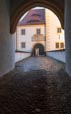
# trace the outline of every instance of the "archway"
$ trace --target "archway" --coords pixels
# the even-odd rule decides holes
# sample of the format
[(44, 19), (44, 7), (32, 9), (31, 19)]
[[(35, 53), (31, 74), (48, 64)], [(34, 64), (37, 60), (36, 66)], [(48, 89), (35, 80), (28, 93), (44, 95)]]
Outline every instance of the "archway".
[[(60, 29), (61, 31), (61, 24), (58, 18), (53, 12), (46, 8), (42, 7), (41, 8), (39, 7), (35, 7), (31, 9), (30, 10), (30, 11), (29, 11), (24, 15), (22, 17), (17, 25), (16, 34), (17, 37), (16, 38), (19, 36), (19, 38), (23, 38), (21, 40), (21, 42), (19, 39), (17, 40), (18, 44), (17, 47), (20, 47), (16, 49), (18, 50), (27, 52), (29, 52), (31, 55), (32, 51), (32, 46), (36, 44), (36, 43), (40, 43), (44, 45), (45, 49), (45, 52), (47, 55), (48, 51), (55, 50), (56, 48), (56, 40), (52, 41), (52, 37), (54, 39), (56, 36), (59, 43), (61, 41), (61, 37), (57, 30)], [(28, 24), (27, 22), (31, 22), (29, 21), (29, 19), (32, 20), (34, 15), (32, 17), (32, 13), (31, 11), (36, 10), (37, 10), (36, 13), (39, 12), (41, 12), (38, 9), (38, 8), (44, 10), (44, 14), (43, 16), (43, 12), (41, 16), (38, 17), (43, 17), (44, 15), (45, 19), (43, 20), (46, 20), (42, 23), (44, 24), (40, 26), (38, 26), (38, 23), (34, 24), (32, 22), (32, 26), (31, 27), (31, 23), (29, 23), (29, 25), (30, 26), (24, 26), (24, 24), (27, 25), (28, 25)], [(53, 20), (55, 20), (55, 22), (60, 23), (56, 25), (54, 24), (53, 26)], [(49, 27), (48, 24), (49, 23), (51, 22), (52, 27)], [(22, 30), (26, 31), (23, 36), (22, 34)], [(22, 47), (22, 41), (25, 45), (26, 43), (25, 47)], [(36, 55), (34, 50), (32, 55)], [(40, 30), (40, 33), (37, 33), (37, 30)], [(52, 46), (49, 46), (52, 44), (53, 46), (55, 48), (52, 48)], [(48, 21), (48, 19), (49, 15), (51, 15), (49, 19)], [(52, 19), (52, 21), (48, 22), (50, 20)], [(28, 18), (25, 19), (25, 17), (28, 17)], [(30, 42), (30, 45), (27, 43)], [(56, 34), (54, 37), (55, 32)], [(61, 47), (57, 48), (60, 49), (60, 48)], [(37, 51), (39, 49), (38, 47)], [(53, 16), (54, 18), (51, 17)], [(48, 32), (51, 31), (53, 32)], [(39, 54), (42, 55), (44, 54)], [(19, 27), (20, 25), (20, 29)], [(50, 35), (51, 33), (51, 37)], [(49, 41), (50, 39), (50, 43)], [(29, 17), (30, 16), (30, 19)], [(44, 27), (41, 27), (42, 26)], [(27, 37), (28, 36), (30, 37)]]
[[(49, 9), (55, 13), (59, 19), (61, 23), (62, 28), (64, 28), (64, 10), (61, 6), (60, 7), (58, 3), (57, 5), (57, 3), (53, 1), (54, 2), (50, 1), (42, 0), (43, 1), (36, 0), (38, 1), (29, 1), (24, 4), (25, 3), (20, 4), (17, 8), (16, 7), (14, 11), (11, 15), (11, 19), (10, 28), (10, 32), (13, 33), (15, 32), (16, 28), (16, 26), (19, 20), (23, 14), (29, 10), (34, 7), (38, 6), (42, 7), (41, 6)], [(57, 8), (57, 6), (58, 6), (58, 7)]]
[(32, 56), (40, 56), (45, 54), (44, 50), (44, 46), (42, 44), (38, 43), (34, 45), (32, 52)]

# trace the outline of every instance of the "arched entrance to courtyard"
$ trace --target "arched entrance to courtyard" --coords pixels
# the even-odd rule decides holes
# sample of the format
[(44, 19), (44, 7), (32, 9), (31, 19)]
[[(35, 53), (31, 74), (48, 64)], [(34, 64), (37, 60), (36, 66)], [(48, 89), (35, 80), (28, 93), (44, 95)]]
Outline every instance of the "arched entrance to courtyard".
[[(55, 113), (71, 113), (70, 109), (71, 105), (71, 101), (69, 96), (71, 96), (70, 88), (71, 86), (70, 84), (71, 80), (68, 81), (69, 77), (67, 77), (67, 74), (62, 72), (64, 70), (60, 70), (60, 72), (54, 72), (54, 71), (53, 66), (56, 69), (55, 62), (52, 67), (50, 67), (54, 73), (54, 76), (52, 73), (48, 72), (48, 67), (47, 70), (47, 74), (45, 70), (45, 72), (41, 72), (41, 71), (35, 74), (32, 73), (32, 77), (33, 79), (31, 81), (31, 73), (26, 74), (21, 76), (16, 71), (15, 76), (8, 74), (8, 78), (1, 78), (0, 83), (1, 87), (0, 96), (1, 108), (0, 110), (1, 114), (4, 113), (9, 113), (7, 112), (13, 113), (13, 111), (16, 113), (49, 113), (51, 114), (52, 112)], [(19, 1), (15, 0), (1, 0), (1, 3), (0, 12), (2, 12), (0, 16), (1, 16), (0, 21), (1, 24), (0, 29), (1, 34), (0, 35), (0, 52), (1, 50), (0, 59), (1, 57), (0, 66), (0, 76), (2, 76), (13, 69), (15, 64), (14, 59), (14, 54), (13, 38), (13, 33), (15, 32), (17, 23), (19, 19), (22, 15), (24, 13), (31, 8), (35, 6), (41, 6), (45, 5), (47, 9), (47, 6), (56, 12), (57, 12), (59, 19), (62, 20), (61, 23), (64, 22), (63, 19), (64, 18), (65, 20), (65, 28), (66, 32), (65, 30), (66, 39), (65, 37), (66, 43), (66, 70), (69, 74), (71, 76), (71, 33), (71, 0), (33, 0), (34, 1), (26, 0), (21, 0)], [(60, 7), (59, 2), (57, 1), (65, 1), (65, 11), (64, 13), (64, 8)], [(5, 3), (9, 1), (10, 1), (9, 4), (7, 4)], [(15, 1), (14, 8), (12, 3), (14, 3), (14, 1)], [(42, 76), (40, 81), (39, 76)], [(44, 65), (46, 65), (46, 61), (45, 60)], [(63, 15), (65, 13), (65, 19)], [(35, 64), (34, 67), (32, 66), (35, 70)], [(36, 76), (38, 80), (35, 79)], [(61, 81), (64, 79), (64, 82)], [(11, 15), (11, 19), (10, 21), (10, 17)], [(10, 27), (10, 23), (11, 21), (11, 25)], [(6, 79), (8, 79), (7, 81), (6, 83)], [(35, 92), (37, 93), (35, 96)], [(24, 2), (19, 3), (22, 1)], [(34, 65), (36, 62), (35, 60)], [(29, 66), (29, 62), (28, 65), (26, 66)], [(37, 63), (39, 61), (38, 59)], [(26, 75), (27, 79), (25, 77)], [(62, 76), (61, 77), (61, 78), (58, 77)], [(14, 82), (14, 84), (11, 83)], [(18, 102), (16, 101), (17, 99), (18, 101)], [(9, 78), (12, 77), (11, 79)], [(3, 80), (4, 82), (1, 81)], [(28, 87), (28, 92), (27, 90)], [(14, 91), (17, 90), (16, 92)], [(13, 7), (13, 11), (12, 9)], [(49, 78), (48, 76), (49, 74)], [(29, 79), (28, 77), (29, 75)], [(54, 77), (55, 75), (55, 79)], [(56, 79), (57, 77), (57, 81)], [(43, 81), (43, 85), (42, 83)], [(31, 89), (31, 93), (30, 91)], [(41, 91), (42, 89), (42, 93)], [(27, 106), (26, 104), (27, 102)]]
[(44, 7), (49, 9), (56, 14), (59, 19), (61, 23), (62, 28), (64, 28), (64, 11), (63, 13), (64, 9), (60, 6), (57, 7), (57, 3), (55, 1), (55, 3), (51, 1), (46, 2), (48, 1), (44, 0), (41, 0), (43, 1), (36, 0), (38, 1), (31, 1), (24, 3), (26, 4), (23, 3), (21, 4), (16, 8), (15, 9), (12, 15), (11, 14), (11, 19), (10, 32), (13, 33), (15, 32), (17, 24), (19, 20), (22, 16), (24, 14), (29, 10), (34, 7), (41, 6), (39, 7)]
[(35, 44), (32, 51), (32, 56), (40, 56), (45, 54), (44, 50), (44, 46), (43, 45), (38, 43), (39, 44)]
[[(44, 45), (44, 48), (45, 48), (45, 52), (48, 51), (47, 48), (48, 47), (48, 42), (46, 41), (46, 39), (48, 35), (48, 33), (46, 34), (46, 31), (48, 32), (48, 29), (45, 29), (49, 27), (45, 27), (47, 25), (44, 23), (45, 25), (44, 25), (44, 29), (43, 32), (40, 32), (41, 33), (40, 35), (37, 34), (37, 31), (40, 27), (37, 30), (38, 24), (37, 24), (37, 27), (34, 29), (34, 26), (33, 27), (31, 27), (31, 24), (29, 24), (30, 25), (29, 29), (30, 28), (28, 32), (26, 32), (26, 34), (21, 36), (22, 37), (23, 36), (23, 38), (24, 40), (21, 40), (20, 45), (21, 48), (20, 48), (20, 50), (25, 51), (27, 52), (28, 49), (30, 53), (32, 52), (32, 48), (31, 45), (35, 45), (36, 43), (42, 43)], [(43, 54), (42, 53), (40, 53), (40, 48), (33, 49), (33, 54), (32, 55), (44, 55), (44, 51), (43, 51)], [(20, 30), (18, 29), (18, 31), (20, 31), (20, 35), (22, 30), (24, 30), (27, 31), (27, 27), (26, 28), (24, 28), (24, 25), (20, 25), (23, 24), (24, 21), (24, 19), (22, 18), (22, 21), (21, 22), (19, 21), (18, 25), (22, 26), (22, 28)], [(48, 17), (48, 15), (46, 15), (47, 14), (47, 11), (45, 11), (46, 13), (45, 13), (45, 20), (47, 20), (46, 16)], [(23, 42), (24, 44), (26, 44), (23, 49), (21, 44)], [(42, 40), (42, 39), (39, 39), (40, 38), (40, 36), (43, 36), (43, 43), (42, 43), (42, 41), (39, 40)], [(31, 10), (28, 11), (27, 15), (28, 15), (29, 12), (31, 12), (31, 10), (34, 10), (34, 8), (32, 8)], [(29, 18), (29, 20), (32, 20), (30, 15), (30, 19), (29, 16), (27, 16)], [(61, 23), (59, 22), (59, 25), (61, 27)], [(27, 22), (25, 23), (29, 22), (26, 17)], [(26, 49), (27, 45), (29, 48)], [(59, 19), (57, 18), (57, 16), (55, 15), (58, 20), (59, 21)], [(30, 44), (29, 43), (27, 44), (28, 41), (30, 42)], [(28, 37), (24, 37), (24, 36), (28, 36)], [(25, 39), (27, 39), (27, 42), (26, 41)], [(43, 29), (40, 29), (40, 31)], [(33, 30), (36, 32), (33, 32)], [(44, 8), (45, 10), (46, 8)], [(50, 12), (48, 12), (49, 14)], [(55, 34), (54, 32), (53, 34)], [(30, 37), (30, 35), (32, 36)], [(53, 36), (51, 36), (53, 38)], [(17, 48), (19, 50), (19, 48)], [(52, 20), (53, 21), (54, 19)], [(19, 32), (18, 32), (19, 35)], [(38, 54), (35, 53), (38, 53)], [(43, 35), (42, 34), (43, 33)], [(31, 13), (32, 14), (32, 13)], [(54, 13), (53, 13), (54, 14)], [(39, 16), (40, 17), (40, 16)], [(46, 22), (47, 23), (47, 22)], [(26, 24), (25, 25), (26, 25)], [(28, 24), (27, 24), (28, 25)], [(52, 25), (52, 24), (51, 25)], [(18, 26), (17, 26), (18, 27)], [(57, 29), (56, 29), (57, 30)], [(51, 34), (51, 33), (50, 34)], [(32, 35), (31, 35), (32, 34)], [(18, 35), (17, 35), (18, 36)], [(39, 37), (38, 37), (39, 36)], [(18, 41), (19, 42), (19, 41)], [(46, 45), (47, 45), (47, 46)], [(26, 47), (25, 47), (26, 46)]]
[[(63, 1), (61, 5), (60, 4), (58, 1), (52, 1), (54, 2), (50, 1), (43, 0), (41, 1), (38, 0), (34, 1), (30, 1), (23, 3), (25, 2), (20, 3), (14, 7), (14, 8), (11, 13), (10, 18), (10, 33), (13, 34), (15, 32), (16, 28), (16, 26), (19, 20), (23, 14), (31, 8), (38, 6), (40, 6), (48, 8), (56, 14), (60, 21), (63, 29), (64, 27), (64, 4), (64, 0)], [(71, 70), (69, 70), (70, 68), (70, 64), (69, 66), (70, 62), (70, 48), (67, 42), (68, 42), (68, 35), (67, 35), (69, 32), (68, 33), (70, 25), (71, 24), (67, 24), (68, 22), (66, 19), (70, 18), (69, 15), (70, 12), (69, 13), (67, 12), (66, 11), (68, 11), (67, 8), (69, 4), (69, 2), (67, 5), (65, 1), (65, 3), (67, 7), (65, 7), (66, 8), (65, 14), (65, 26), (66, 31), (65, 36), (66, 34), (66, 39), (65, 38), (66, 42), (66, 71), (70, 73)], [(66, 26), (68, 25), (68, 27), (68, 28)], [(70, 11), (70, 8), (69, 10)]]
[[(47, 53), (47, 51), (53, 50), (57, 49), (54, 47), (56, 47), (56, 40), (52, 40), (56, 37), (59, 43), (59, 40), (61, 40), (61, 37), (59, 35), (62, 33), (60, 31), (60, 34), (58, 32), (57, 34), (57, 29), (61, 31), (61, 23), (60, 22), (57, 16), (50, 10), (46, 8), (42, 7), (35, 7), (31, 9), (26, 13), (25, 14), (27, 15), (23, 15), (21, 19), (19, 21), (17, 25), (16, 34), (17, 37), (16, 37), (18, 44), (16, 47), (16, 50), (24, 51), (27, 52), (32, 53), (32, 47), (34, 45), (37, 43), (39, 43), (43, 44), (45, 49), (45, 53)], [(34, 53), (34, 54), (31, 55), (36, 55), (35, 53), (40, 52), (39, 51), (39, 47), (38, 49), (35, 50), (37, 51), (33, 51)], [(55, 24), (53, 25), (52, 21), (54, 20), (55, 20)], [(51, 23), (52, 28), (51, 26), (50, 28), (50, 24), (48, 27), (48, 23)], [(23, 46), (22, 47), (22, 42), (25, 45)], [(52, 17), (54, 17), (53, 20), (52, 19)], [(41, 54), (39, 55), (43, 55), (45, 54)], [(48, 41), (49, 39), (50, 41), (50, 42)], [(57, 48), (60, 49), (60, 48), (61, 47)], [(20, 49), (19, 47), (20, 44)], [(48, 17), (50, 16), (50, 18)], [(37, 21), (36, 19), (37, 17)], [(29, 44), (30, 42), (30, 46)], [(52, 48), (53, 46), (54, 48)], [(49, 21), (48, 19), (49, 18)], [(58, 25), (55, 25), (56, 24)], [(60, 28), (57, 28), (58, 27)], [(25, 33), (22, 33), (23, 32)]]

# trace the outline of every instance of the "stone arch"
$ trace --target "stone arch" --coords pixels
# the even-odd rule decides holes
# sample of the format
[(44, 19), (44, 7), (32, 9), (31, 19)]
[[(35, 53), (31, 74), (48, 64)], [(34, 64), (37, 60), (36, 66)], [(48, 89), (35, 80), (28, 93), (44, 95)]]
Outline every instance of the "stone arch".
[(44, 55), (45, 54), (44, 49), (45, 51), (44, 46), (44, 45), (40, 43), (36, 43), (33, 47), (32, 52), (32, 56), (36, 56), (36, 49), (39, 49), (39, 55)]
[(20, 4), (17, 8), (15, 8), (11, 15), (10, 20), (10, 33), (14, 33), (16, 29), (17, 24), (22, 15), (32, 8), (37, 6), (44, 7), (49, 9), (55, 13), (59, 19), (61, 23), (62, 28), (64, 28), (64, 9), (55, 2), (53, 1), (54, 2), (50, 1), (43, 0), (41, 1), (37, 0), (35, 1), (31, 1), (24, 3)]

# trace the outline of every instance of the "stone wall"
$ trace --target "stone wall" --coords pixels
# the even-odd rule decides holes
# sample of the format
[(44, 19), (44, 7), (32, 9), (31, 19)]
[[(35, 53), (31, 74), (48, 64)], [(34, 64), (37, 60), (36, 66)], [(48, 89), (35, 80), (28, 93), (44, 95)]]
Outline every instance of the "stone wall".
[(13, 54), (15, 54), (14, 50), (15, 50), (14, 46), (14, 42), (13, 35), (10, 34), (10, 16), (9, 5), (6, 0), (0, 0), (0, 78), (2, 76), (13, 69), (15, 65), (14, 62), (15, 64), (14, 60), (15, 61), (14, 57), (16, 56)]
[(57, 51), (50, 51), (46, 53), (46, 55), (60, 61), (66, 63), (65, 56), (65, 50), (61, 50)]
[(30, 57), (31, 55), (31, 53), (26, 53), (28, 52), (24, 53), (26, 52), (16, 52), (15, 55), (15, 62), (17, 62), (26, 58)]

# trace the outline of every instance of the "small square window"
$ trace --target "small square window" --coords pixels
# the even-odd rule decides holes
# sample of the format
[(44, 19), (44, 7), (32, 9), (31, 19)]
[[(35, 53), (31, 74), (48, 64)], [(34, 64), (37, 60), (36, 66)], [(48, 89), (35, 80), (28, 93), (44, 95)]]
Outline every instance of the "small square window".
[(21, 32), (22, 35), (25, 35), (25, 29), (22, 29)]
[(59, 43), (56, 43), (56, 48), (59, 48)]
[(60, 43), (60, 47), (63, 48), (64, 48), (64, 43)]
[(22, 42), (21, 44), (21, 48), (25, 48), (25, 42)]
[(36, 34), (38, 34), (42, 33), (41, 32), (40, 28), (39, 30), (38, 28), (36, 32), (38, 33)]
[(57, 28), (57, 33), (61, 33), (61, 28)]

